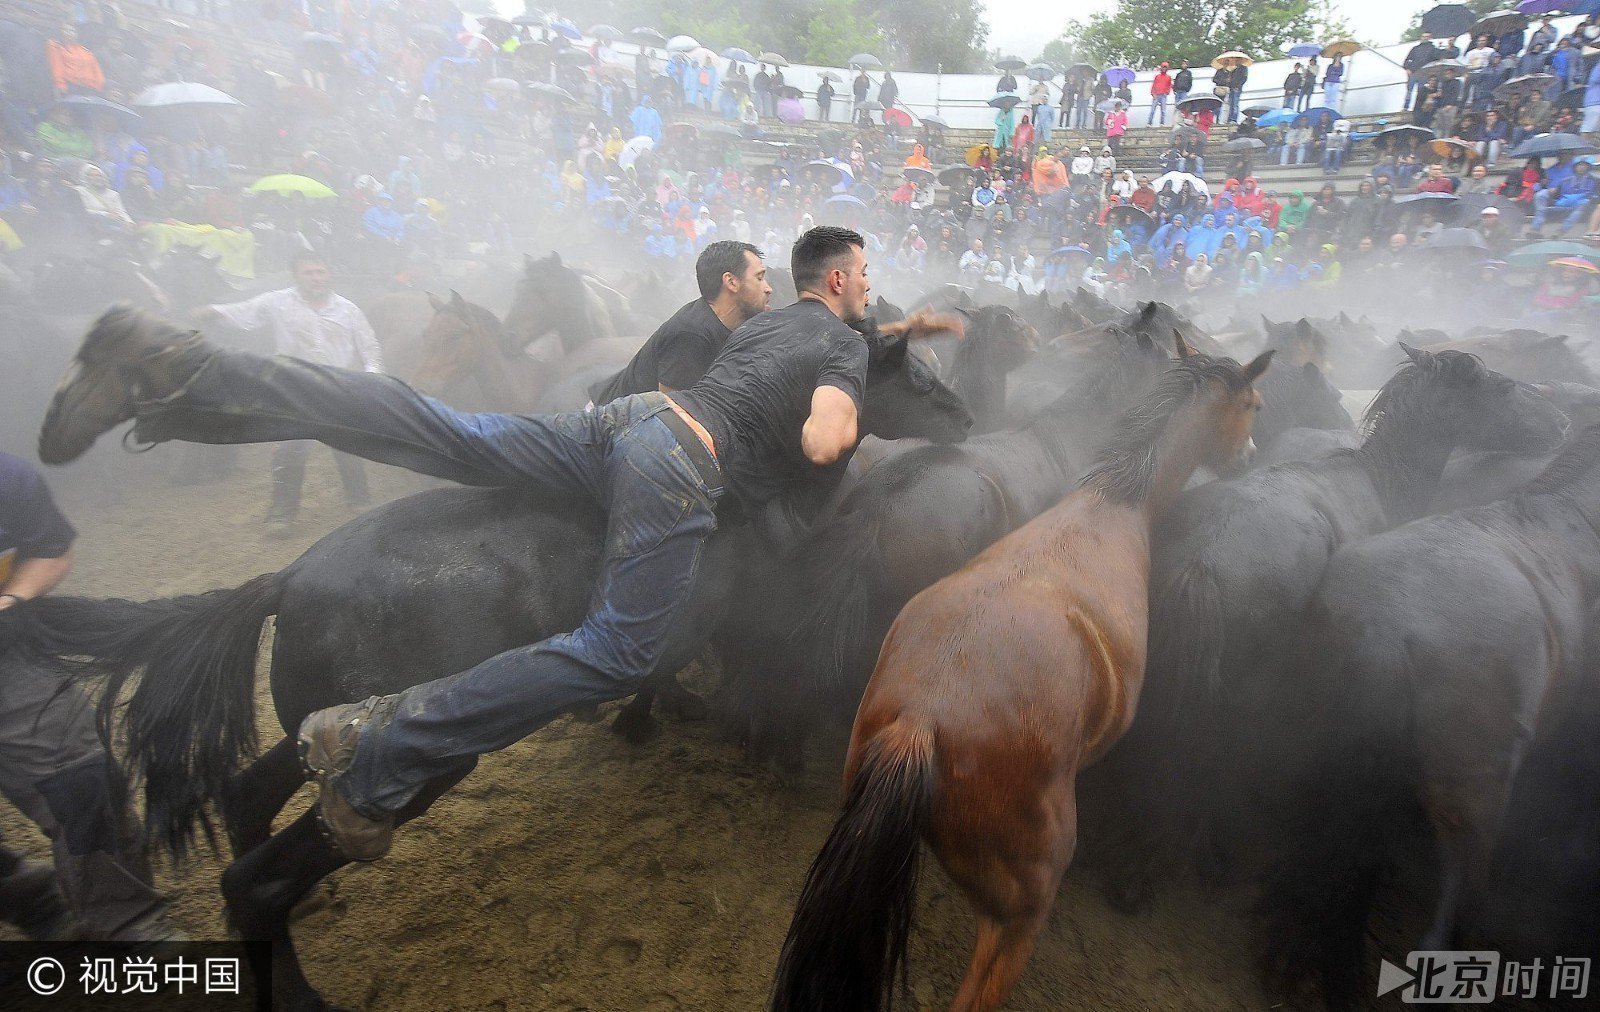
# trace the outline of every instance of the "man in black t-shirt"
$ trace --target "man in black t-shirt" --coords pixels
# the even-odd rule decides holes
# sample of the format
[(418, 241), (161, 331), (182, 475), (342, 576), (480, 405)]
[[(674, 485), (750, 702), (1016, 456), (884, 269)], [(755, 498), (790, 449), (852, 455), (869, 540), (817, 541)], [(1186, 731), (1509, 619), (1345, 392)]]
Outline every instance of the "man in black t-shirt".
[[(89, 332), (53, 402), (40, 436), (41, 458), (59, 464), (81, 454), (100, 433), (131, 416), (139, 441), (243, 442), (309, 438), (367, 458), (466, 484), (520, 488), (558, 500), (586, 499), (605, 511), (608, 527), (590, 611), (577, 630), (493, 657), (471, 669), (387, 696), (319, 711), (303, 721), (298, 736), (302, 762), (322, 783), (317, 811), (335, 852), (349, 860), (376, 860), (390, 847), (395, 816), (430, 782), (459, 774), (477, 755), (505, 747), (573, 708), (631, 695), (667, 657), (673, 632), (700, 627), (696, 589), (705, 542), (718, 527), (719, 501), (730, 496), (750, 516), (792, 485), (825, 479), (855, 448), (870, 349), (852, 325), (863, 320), (870, 290), (863, 238), (854, 231), (825, 227), (807, 231), (793, 247), (791, 267), (801, 301), (751, 318), (732, 334), (704, 376), (685, 391), (628, 395), (594, 411), (542, 416), (460, 413), (389, 377), (217, 349), (191, 333), (157, 328), (130, 309), (111, 310)], [(881, 329), (892, 335), (925, 336), (961, 327), (958, 321), (919, 315)]]
[[(41, 828), (53, 845), (54, 869), (0, 845), (0, 915), (37, 939), (80, 932), (92, 940), (143, 942), (180, 938), (168, 922), (166, 899), (153, 887), (138, 820), (122, 800), (125, 788), (96, 732), (93, 704), (68, 676), (38, 667), (0, 646), (0, 793)], [(71, 570), (71, 547), (77, 534), (57, 507), (37, 469), (22, 459), (0, 451), (0, 611), (17, 607), (52, 590)]]
[(768, 309), (771, 290), (760, 250), (749, 244), (728, 239), (710, 243), (697, 258), (696, 278), (701, 297), (681, 308), (654, 332), (623, 370), (588, 390), (593, 404), (602, 405), (627, 395), (658, 391), (668, 393), (689, 387), (701, 378), (731, 333), (750, 318)]

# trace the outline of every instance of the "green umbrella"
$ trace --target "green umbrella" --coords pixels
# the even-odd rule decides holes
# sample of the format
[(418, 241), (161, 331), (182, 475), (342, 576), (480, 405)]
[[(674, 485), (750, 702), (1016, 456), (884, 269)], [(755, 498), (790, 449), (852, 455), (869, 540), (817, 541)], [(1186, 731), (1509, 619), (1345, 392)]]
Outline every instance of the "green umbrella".
[(321, 182), (305, 176), (293, 174), (276, 174), (259, 179), (248, 188), (251, 193), (275, 193), (284, 195), (298, 193), (310, 198), (332, 198), (338, 196), (333, 190)]
[(1558, 241), (1537, 242), (1522, 247), (1510, 253), (1506, 258), (1507, 263), (1519, 267), (1543, 267), (1551, 260), (1564, 257), (1579, 257), (1600, 266), (1600, 248), (1573, 241)]

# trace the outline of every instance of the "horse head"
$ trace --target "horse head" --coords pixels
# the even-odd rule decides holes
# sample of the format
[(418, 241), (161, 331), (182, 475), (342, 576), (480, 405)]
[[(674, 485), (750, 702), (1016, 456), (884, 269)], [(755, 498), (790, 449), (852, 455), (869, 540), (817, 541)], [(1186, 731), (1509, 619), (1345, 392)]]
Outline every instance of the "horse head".
[(937, 443), (952, 443), (964, 440), (973, 423), (973, 417), (959, 396), (941, 382), (933, 368), (908, 352), (908, 341), (904, 338), (878, 337), (869, 342), (869, 361), (865, 395), (860, 427), (862, 432), (886, 439), (922, 437)]
[(1347, 431), (1354, 428), (1354, 422), (1343, 404), (1341, 393), (1328, 379), (1316, 362), (1307, 361), (1295, 366), (1291, 362), (1271, 371), (1258, 386), (1265, 403), (1257, 418), (1254, 438), (1258, 444), (1264, 446), (1286, 431), (1293, 428)]
[(502, 328), (489, 310), (466, 301), (453, 289), (447, 301), (429, 293), (428, 297), (435, 314), (422, 334), (423, 360), (417, 371), (416, 384), (420, 388), (438, 391), (447, 390), (465, 376), (479, 376), (498, 367), (505, 357), (502, 341)]
[(1281, 359), (1280, 365), (1298, 367), (1307, 364), (1315, 364), (1322, 372), (1330, 369), (1327, 341), (1321, 330), (1304, 317), (1292, 323), (1277, 323), (1262, 315), (1262, 322), (1266, 337), (1266, 347), (1277, 351)]
[(1364, 424), (1372, 434), (1367, 443), (1377, 440), (1379, 426), (1392, 418), (1396, 438), (1416, 439), (1431, 438), (1451, 446), (1518, 452), (1538, 452), (1555, 446), (1567, 428), (1566, 416), (1532, 387), (1488, 368), (1478, 357), (1459, 350), (1426, 351), (1401, 342), (1400, 347), (1409, 360), (1380, 390), (1369, 407)]
[(587, 301), (587, 289), (577, 271), (564, 265), (558, 252), (539, 259), (524, 254), (524, 266), (503, 330), (505, 341), (519, 351), (533, 341), (553, 332), (560, 333), (568, 350), (592, 336)]

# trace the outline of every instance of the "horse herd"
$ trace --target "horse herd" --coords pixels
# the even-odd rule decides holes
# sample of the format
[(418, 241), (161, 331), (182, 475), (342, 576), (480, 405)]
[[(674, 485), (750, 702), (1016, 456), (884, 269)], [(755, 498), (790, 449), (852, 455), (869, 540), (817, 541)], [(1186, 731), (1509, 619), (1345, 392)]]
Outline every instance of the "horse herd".
[[(1600, 386), (1565, 339), (1535, 333), (1403, 334), (1392, 343), (1349, 316), (1204, 332), (1164, 304), (1118, 308), (1089, 295), (981, 306), (949, 288), (914, 302), (967, 315), (962, 343), (874, 343), (860, 448), (845, 483), (812, 526), (780, 514), (717, 534), (704, 564), (709, 628), (691, 629), (615, 724), (632, 741), (653, 733), (652, 702), (684, 717), (714, 713), (754, 759), (797, 769), (816, 722), (855, 718), (844, 813), (806, 881), (772, 994), (775, 1009), (885, 1008), (902, 981), (923, 840), (978, 912), (978, 943), (954, 1008), (998, 1008), (1021, 972), (1084, 828), (1085, 849), (1119, 906), (1139, 911), (1180, 868), (1258, 895), (1263, 953), (1275, 988), (1315, 987), (1333, 1005), (1360, 1001), (1369, 917), (1399, 872), (1430, 893), (1422, 949), (1485, 937), (1508, 946), (1592, 942), (1600, 856), (1594, 808), (1592, 611), (1600, 595)], [(429, 680), (577, 625), (586, 608), (604, 528), (592, 509), (515, 492), (451, 487), (418, 492), (368, 512), (330, 533), (287, 568), (230, 590), (149, 602), (47, 598), (0, 615), (1, 643), (106, 682), (101, 718), (143, 784), (151, 836), (180, 855), (219, 817), (235, 858), (221, 880), (230, 922), (243, 937), (271, 941), (275, 1003), (319, 1008), (289, 939), (289, 909), (340, 864), (307, 813), (274, 835), (271, 822), (304, 782), (290, 736), (310, 711)], [(471, 379), (487, 406), (521, 411), (565, 407), (632, 353), (626, 298), (549, 260), (528, 262), (506, 321), (456, 294), (437, 300), (407, 366), (424, 389), (454, 390)], [(261, 627), (276, 615), (270, 680), (281, 737), (258, 756), (253, 680)], [(674, 681), (708, 636), (722, 683), (709, 706)], [(416, 817), (471, 769), (433, 783), (402, 817)], [(1510, 882), (1518, 892), (1525, 917), (1504, 919)], [(1359, 431), (1346, 405), (1369, 400)]]

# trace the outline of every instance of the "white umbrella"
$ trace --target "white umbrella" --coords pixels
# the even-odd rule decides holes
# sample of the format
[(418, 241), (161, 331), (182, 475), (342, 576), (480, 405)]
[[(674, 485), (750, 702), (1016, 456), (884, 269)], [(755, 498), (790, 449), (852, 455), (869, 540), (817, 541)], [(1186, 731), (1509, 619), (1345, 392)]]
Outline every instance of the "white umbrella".
[(1209, 189), (1205, 181), (1196, 175), (1180, 172), (1168, 172), (1153, 181), (1152, 186), (1159, 191), (1167, 182), (1171, 182), (1175, 190), (1181, 188), (1186, 181), (1198, 191), (1209, 196)]
[(625, 168), (631, 167), (642, 153), (653, 149), (656, 142), (649, 136), (641, 135), (633, 138), (625, 143), (618, 156), (618, 163), (620, 167)]
[(668, 40), (665, 47), (670, 52), (688, 52), (702, 47), (693, 37), (685, 35), (677, 35)]
[(202, 84), (191, 82), (170, 82), (152, 86), (146, 89), (135, 98), (132, 104), (137, 107), (148, 108), (166, 108), (189, 105), (202, 106), (243, 106), (241, 102), (225, 93)]

